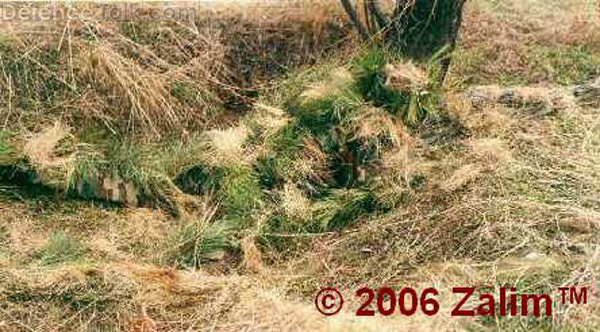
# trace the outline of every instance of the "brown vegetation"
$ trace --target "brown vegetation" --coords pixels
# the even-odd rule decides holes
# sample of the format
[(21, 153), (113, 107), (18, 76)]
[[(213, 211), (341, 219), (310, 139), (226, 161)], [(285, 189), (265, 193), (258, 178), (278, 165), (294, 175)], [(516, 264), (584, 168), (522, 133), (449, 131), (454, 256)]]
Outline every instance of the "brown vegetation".
[[(381, 84), (407, 94), (443, 94), (443, 108), (415, 123), (355, 94), (356, 74), (343, 46), (357, 42), (330, 2), (320, 2), (293, 9), (219, 9), (219, 15), (201, 18), (192, 24), (131, 24), (57, 25), (56, 34), (43, 35), (15, 30), (1, 42), (0, 105), (0, 288), (0, 330), (17, 331), (123, 330), (128, 331), (260, 331), (503, 330), (597, 330), (600, 326), (598, 293), (592, 292), (588, 306), (557, 306), (552, 319), (511, 318), (492, 320), (474, 318), (454, 319), (447, 313), (457, 301), (448, 290), (457, 286), (488, 286), (492, 292), (509, 283), (523, 292), (553, 292), (557, 286), (598, 284), (600, 219), (600, 137), (598, 108), (573, 96), (573, 85), (594, 75), (598, 52), (597, 8), (583, 11), (584, 1), (533, 1), (536, 10), (517, 0), (504, 1), (468, 1), (463, 35), (445, 91), (431, 91), (424, 68), (397, 62), (385, 70)], [(354, 290), (366, 284), (372, 287), (437, 287), (441, 292), (442, 312), (436, 316), (355, 318)], [(314, 294), (325, 285), (338, 285), (348, 300), (340, 316), (325, 318), (314, 309)], [(321, 130), (319, 122), (298, 127), (304, 113), (321, 117), (332, 101), (340, 121)], [(107, 192), (92, 199), (84, 195), (93, 181)], [(244, 113), (235, 108), (236, 101), (246, 105)], [(107, 201), (140, 203), (128, 206)]]

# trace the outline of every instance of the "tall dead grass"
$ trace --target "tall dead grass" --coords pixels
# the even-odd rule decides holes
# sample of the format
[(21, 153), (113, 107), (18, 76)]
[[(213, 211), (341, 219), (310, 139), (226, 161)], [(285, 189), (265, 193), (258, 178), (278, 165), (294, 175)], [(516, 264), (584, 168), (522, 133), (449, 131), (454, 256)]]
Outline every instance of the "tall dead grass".
[(54, 22), (30, 24), (13, 22), (2, 38), (2, 66), (0, 104), (6, 117), (3, 122), (4, 129), (16, 130), (19, 126), (34, 130), (35, 124), (59, 117), (78, 130), (98, 123), (113, 132), (147, 133), (151, 138), (187, 128), (210, 125), (216, 119), (229, 112), (244, 109), (258, 89), (275, 77), (300, 66), (311, 64), (328, 52), (337, 52), (352, 41), (344, 21), (330, 2), (299, 3), (285, 7), (246, 7), (233, 4), (197, 7), (198, 13), (194, 21), (176, 22)]
[[(235, 331), (244, 330), (284, 331), (479, 330), (599, 330), (597, 294), (588, 306), (560, 306), (552, 319), (515, 318), (491, 320), (451, 319), (446, 309), (460, 300), (447, 295), (454, 286), (481, 286), (496, 292), (501, 285), (515, 285), (523, 292), (551, 292), (558, 286), (577, 284), (598, 285), (600, 228), (600, 138), (598, 129), (599, 109), (571, 103), (558, 107), (546, 104), (553, 93), (570, 93), (561, 89), (534, 89), (540, 96), (526, 108), (519, 103), (505, 103), (495, 97), (500, 73), (512, 73), (525, 81), (538, 79), (535, 65), (522, 59), (539, 56), (538, 49), (555, 28), (574, 32), (557, 24), (572, 7), (553, 1), (537, 8), (552, 13), (538, 14), (519, 2), (472, 1), (461, 53), (477, 58), (479, 47), (494, 55), (489, 62), (467, 64), (459, 56), (454, 73), (492, 81), (485, 97), (454, 91), (445, 98), (451, 124), (438, 125), (440, 134), (408, 130), (374, 108), (351, 124), (358, 138), (372, 138), (383, 134), (402, 146), (381, 155), (381, 166), (366, 179), (379, 181), (370, 187), (389, 210), (375, 216), (368, 215), (336, 232), (268, 234), (290, 240), (276, 250), (262, 244), (255, 233), (275, 212), (301, 222), (316, 219), (302, 183), (327, 176), (330, 161), (315, 141), (301, 140), (298, 160), (286, 169), (291, 180), (268, 192), (256, 208), (256, 223), (240, 236), (239, 260), (225, 255), (194, 270), (177, 270), (164, 261), (165, 242), (190, 223), (211, 219), (218, 203), (194, 204), (185, 217), (177, 219), (156, 210), (117, 208), (94, 203), (0, 195), (0, 329), (23, 330)], [(243, 23), (243, 29), (232, 24), (241, 17), (229, 20), (205, 20), (186, 27), (157, 24), (131, 31), (134, 26), (103, 25), (75, 28), (64, 38), (16, 34), (14, 59), (1, 57), (5, 64), (23, 62), (28, 68), (4, 66), (1, 111), (7, 111), (6, 127), (35, 129), (58, 117), (76, 134), (80, 127), (96, 121), (116, 131), (148, 132), (150, 136), (163, 135), (210, 112), (213, 99), (197, 99), (196, 90), (214, 93), (221, 103), (231, 96), (238, 97), (254, 85), (289, 67), (314, 62), (315, 54), (301, 55), (327, 39), (302, 40), (298, 31), (268, 30), (282, 22)], [(432, 286), (439, 289), (442, 312), (436, 316), (354, 318), (354, 290), (366, 284), (372, 287)], [(216, 165), (245, 165), (246, 129), (237, 125), (228, 130), (208, 130), (210, 156)], [(65, 134), (66, 126), (37, 131), (27, 152), (38, 165), (56, 166), (56, 159), (48, 153)], [(338, 318), (323, 318), (313, 307), (315, 291), (326, 285), (340, 286), (349, 301)], [(278, 108), (261, 105), (257, 121), (266, 128), (263, 136), (270, 138), (295, 119)], [(162, 171), (194, 166), (203, 146), (185, 146), (194, 139), (187, 136), (172, 156)], [(243, 207), (255, 183), (244, 167), (239, 173), (250, 181), (230, 181), (241, 199), (228, 204)], [(578, 36), (564, 35), (553, 42), (569, 44), (565, 37), (593, 46), (596, 33), (586, 26)], [(64, 95), (29, 98), (47, 84), (65, 88)], [(52, 250), (60, 263), (45, 267), (37, 254)], [(255, 64), (249, 55), (283, 51), (285, 56), (269, 55), (268, 61)], [(298, 17), (300, 11), (288, 14), (292, 23), (304, 26), (314, 17)], [(61, 231), (59, 239), (68, 246), (47, 246), (55, 231)], [(71, 255), (72, 242), (85, 246), (85, 254)], [(461, 128), (462, 134), (442, 135), (452, 125)], [(58, 60), (39, 61), (58, 48)], [(246, 50), (239, 55), (231, 49), (241, 42)], [(348, 194), (330, 204), (344, 203), (354, 196)], [(185, 238), (198, 248), (199, 235)], [(326, 32), (330, 16), (323, 14)], [(276, 16), (281, 9), (264, 11)], [(172, 83), (180, 84), (173, 96)]]

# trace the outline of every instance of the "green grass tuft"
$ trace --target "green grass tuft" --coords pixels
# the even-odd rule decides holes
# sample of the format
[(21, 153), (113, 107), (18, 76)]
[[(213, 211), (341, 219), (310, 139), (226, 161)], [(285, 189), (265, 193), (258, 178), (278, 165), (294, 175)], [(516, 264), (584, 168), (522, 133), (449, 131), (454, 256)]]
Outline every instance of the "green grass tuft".
[(255, 169), (258, 174), (260, 185), (266, 189), (272, 189), (283, 183), (286, 179), (290, 177), (293, 163), (297, 158), (303, 147), (303, 138), (309, 135), (299, 124), (295, 118), (275, 134), (267, 140), (266, 144), (269, 149), (269, 153), (260, 157), (254, 165)]
[(382, 106), (387, 105), (393, 108), (394, 105), (406, 104), (406, 100), (400, 100), (404, 97), (393, 93), (384, 87), (385, 79), (383, 72), (384, 66), (389, 62), (386, 54), (381, 48), (375, 48), (368, 51), (363, 55), (356, 58), (354, 64), (354, 69), (357, 80), (356, 84), (359, 91), (365, 99), (373, 102), (378, 106)]
[(78, 240), (68, 236), (63, 232), (56, 232), (51, 234), (46, 243), (38, 254), (40, 261), (45, 265), (50, 265), (57, 264), (79, 260), (85, 256), (86, 250), (83, 244), (78, 241)]
[(11, 139), (12, 135), (8, 132), (0, 129), (0, 165), (4, 166), (9, 165), (13, 165), (18, 164), (21, 158), (15, 149), (12, 143), (11, 144)]
[[(386, 109), (392, 114), (401, 116), (405, 124), (413, 126), (418, 124), (424, 120), (431, 114), (435, 114), (440, 105), (441, 97), (437, 87), (438, 83), (433, 79), (425, 91), (409, 91), (411, 92), (397, 91), (391, 89), (385, 84), (387, 79), (384, 73), (384, 66), (389, 63), (396, 60), (390, 57), (386, 51), (379, 48), (375, 48), (368, 51), (364, 55), (357, 57), (354, 63), (354, 69), (357, 79), (356, 86), (361, 95), (368, 101), (373, 103), (377, 107), (381, 107)], [(428, 65), (430, 68), (429, 76), (435, 76), (436, 67), (433, 63)]]
[(168, 253), (168, 260), (171, 262), (176, 262), (182, 265), (192, 267), (197, 267), (201, 264), (209, 261), (222, 258), (226, 250), (230, 248), (231, 244), (228, 238), (229, 229), (226, 224), (215, 223), (210, 225), (203, 222), (197, 222), (186, 226), (176, 233), (171, 241), (171, 247)]
[(222, 203), (224, 213), (229, 216), (249, 217), (255, 213), (261, 201), (262, 193), (258, 176), (251, 167), (240, 165), (227, 169), (224, 175), (221, 187), (217, 194), (218, 197)]
[(314, 211), (315, 219), (318, 223), (319, 230), (339, 230), (347, 227), (351, 225), (358, 219), (374, 211), (375, 205), (375, 199), (371, 193), (361, 190), (335, 190), (327, 197), (317, 202), (314, 207)]
[(260, 102), (266, 105), (270, 105), (276, 107), (286, 108), (290, 105), (296, 103), (298, 97), (306, 88), (306, 86), (321, 81), (327, 77), (338, 65), (336, 62), (331, 62), (303, 68), (291, 73), (277, 85), (261, 94)]
[(302, 105), (298, 110), (294, 112), (300, 126), (305, 129), (313, 135), (321, 140), (326, 136), (331, 135), (331, 129), (345, 120), (349, 118), (365, 105), (363, 98), (350, 86), (344, 92), (337, 96), (322, 98)]
[(539, 55), (531, 60), (537, 62), (540, 67), (552, 81), (555, 81), (563, 85), (570, 85), (580, 83), (585, 80), (598, 73), (600, 66), (600, 56), (594, 51), (589, 50), (585, 45), (581, 46), (544, 47), (535, 52)]

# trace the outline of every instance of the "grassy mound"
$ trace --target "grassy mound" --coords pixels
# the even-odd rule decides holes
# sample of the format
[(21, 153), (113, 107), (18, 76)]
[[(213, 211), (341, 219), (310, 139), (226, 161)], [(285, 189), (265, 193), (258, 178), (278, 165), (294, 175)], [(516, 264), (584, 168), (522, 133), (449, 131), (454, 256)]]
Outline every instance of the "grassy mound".
[[(469, 1), (463, 36), (446, 87), (436, 83), (435, 64), (415, 64), (392, 58), (385, 50), (362, 48), (353, 55), (318, 60), (314, 53), (327, 38), (347, 34), (336, 15), (319, 16), (326, 3), (298, 10), (256, 10), (252, 18), (230, 12), (226, 19), (205, 17), (187, 26), (166, 23), (90, 25), (91, 31), (75, 24), (55, 36), (17, 34), (2, 41), (0, 84), (0, 126), (0, 329), (69, 330), (189, 331), (205, 327), (219, 331), (258, 329), (295, 331), (468, 330), (598, 330), (600, 320), (592, 292), (588, 305), (554, 305), (553, 317), (453, 318), (449, 311), (461, 300), (450, 295), (452, 287), (475, 286), (487, 294), (507, 285), (517, 287), (521, 293), (554, 293), (563, 285), (595, 286), (598, 282), (600, 151), (596, 82), (574, 89), (573, 85), (594, 74), (597, 24), (586, 1), (537, 3), (536, 12), (516, 1)], [(440, 290), (440, 313), (432, 318), (424, 315), (357, 318), (350, 300), (337, 317), (323, 317), (314, 308), (314, 294), (325, 286), (336, 286), (349, 301), (364, 284), (374, 287), (434, 287)], [(286, 29), (274, 29), (278, 11)], [(257, 39), (242, 33), (259, 26)], [(203, 70), (204, 62), (217, 72), (212, 76)], [(256, 88), (282, 72), (285, 77)], [(263, 13), (274, 21), (257, 20)]]
[[(383, 169), (384, 156), (407, 153), (412, 140), (406, 123), (415, 127), (424, 120), (437, 121), (440, 112), (432, 112), (437, 93), (422, 83), (428, 79), (416, 66), (399, 64), (396, 69), (385, 58), (385, 52), (376, 49), (360, 56), (350, 68), (326, 66), (304, 72), (286, 82), (257, 104), (254, 111), (240, 121), (240, 126), (221, 131), (212, 149), (212, 164), (198, 165), (187, 177), (188, 186), (204, 193), (211, 189), (220, 207), (212, 224), (223, 234), (230, 233), (229, 238), (240, 240), (249, 236), (259, 239), (263, 245), (283, 248), (291, 243), (281, 238), (301, 237), (322, 232), (343, 230), (360, 219), (385, 213), (392, 207), (397, 207), (407, 198), (406, 191), (388, 195), (382, 192), (386, 177), (376, 177)], [(201, 261), (214, 237), (210, 231), (207, 242), (199, 239), (197, 247), (182, 247), (181, 255), (188, 258), (191, 251), (198, 254), (194, 262)], [(399, 79), (404, 79), (404, 86), (395, 86), (385, 81), (392, 75)], [(297, 86), (298, 77), (311, 78), (312, 84), (302, 80), (302, 86)], [(239, 131), (247, 135), (245, 140), (239, 140)], [(220, 240), (221, 245), (216, 250), (222, 250), (226, 241)], [(394, 73), (385, 73), (391, 65)], [(409, 115), (414, 111), (418, 116)]]

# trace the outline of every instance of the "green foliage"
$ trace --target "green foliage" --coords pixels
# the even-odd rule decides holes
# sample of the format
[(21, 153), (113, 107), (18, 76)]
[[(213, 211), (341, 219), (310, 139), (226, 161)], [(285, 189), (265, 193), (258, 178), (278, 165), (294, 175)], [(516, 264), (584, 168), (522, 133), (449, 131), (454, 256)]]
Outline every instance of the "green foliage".
[[(383, 68), (390, 59), (384, 50), (375, 49), (367, 53), (354, 64), (354, 77), (344, 69), (332, 74), (332, 67), (298, 75), (303, 79), (290, 78), (287, 84), (290, 91), (278, 90), (279, 96), (273, 96), (277, 105), (284, 105), (291, 119), (278, 132), (259, 133), (250, 141), (245, 141), (245, 148), (259, 147), (259, 157), (251, 164), (215, 165), (205, 137), (192, 135), (184, 140), (168, 137), (159, 143), (151, 143), (113, 134), (101, 126), (91, 126), (78, 133), (77, 160), (70, 184), (70, 191), (89, 198), (97, 198), (102, 179), (113, 177), (120, 181), (133, 184), (143, 197), (142, 202), (152, 201), (161, 204), (173, 197), (173, 184), (186, 193), (196, 195), (214, 195), (218, 206), (214, 221), (197, 222), (183, 227), (170, 241), (169, 260), (188, 266), (197, 266), (201, 263), (222, 257), (225, 252), (236, 247), (237, 241), (252, 227), (257, 216), (277, 210), (269, 199), (275, 191), (290, 183), (298, 187), (307, 200), (307, 216), (314, 216), (314, 221), (296, 220), (292, 217), (268, 214), (263, 231), (269, 233), (309, 233), (340, 230), (350, 226), (360, 218), (377, 212), (376, 198), (365, 184), (356, 181), (361, 167), (375, 165), (379, 160), (382, 152), (394, 148), (393, 136), (384, 133), (365, 138), (356, 134), (364, 115), (378, 107), (384, 122), (398, 115), (415, 122), (423, 118), (419, 112), (415, 119), (409, 116), (411, 107), (429, 114), (427, 94), (403, 94), (386, 88)], [(40, 255), (47, 265), (75, 259), (85, 252), (76, 242), (62, 234), (56, 234)], [(197, 96), (192, 86), (175, 84), (171, 93), (182, 103), (194, 103)], [(312, 94), (301, 94), (307, 83), (316, 83), (320, 78), (322, 85), (314, 84)], [(260, 125), (249, 118), (247, 122), (259, 132)], [(0, 139), (0, 152), (9, 150)]]
[(425, 119), (431, 114), (436, 112), (440, 104), (440, 95), (435, 86), (435, 82), (431, 84), (423, 91), (400, 91), (392, 89), (385, 84), (387, 79), (384, 72), (384, 66), (394, 59), (384, 50), (380, 48), (375, 48), (367, 51), (364, 55), (358, 57), (355, 61), (354, 66), (357, 79), (356, 85), (358, 90), (365, 99), (371, 102), (377, 107), (381, 107), (386, 109), (392, 114), (401, 116), (407, 125), (416, 125)]
[(356, 58), (353, 67), (355, 72), (357, 89), (365, 99), (374, 103), (378, 107), (386, 107), (392, 109), (396, 108), (400, 105), (406, 103), (403, 96), (394, 93), (385, 87), (385, 83), (386, 79), (383, 72), (384, 67), (389, 61), (388, 57), (382, 49), (378, 48), (374, 48), (369, 50), (363, 55)]
[(176, 233), (171, 241), (172, 245), (169, 251), (168, 255), (170, 262), (176, 262), (185, 266), (196, 267), (205, 262), (220, 258), (231, 245), (227, 235), (231, 231), (226, 223), (218, 223), (208, 224), (204, 222), (197, 222), (186, 226)]
[(221, 187), (217, 194), (218, 198), (222, 201), (222, 205), (226, 215), (230, 216), (247, 217), (252, 215), (259, 206), (261, 199), (262, 193), (258, 176), (251, 167), (239, 165), (225, 170), (222, 182)]
[(301, 151), (303, 138), (306, 134), (299, 122), (294, 119), (278, 131), (267, 143), (268, 146), (272, 151), (291, 157), (295, 154)]
[(359, 190), (334, 190), (331, 194), (315, 204), (314, 211), (315, 219), (318, 223), (320, 230), (339, 230), (347, 227), (353, 224), (358, 218), (374, 211), (375, 205), (375, 199), (372, 194), (367, 191)]
[(186, 193), (196, 195), (202, 195), (217, 192), (221, 187), (225, 171), (220, 168), (212, 167), (201, 165), (196, 165), (187, 170), (185, 170), (178, 175), (175, 179), (175, 184)]
[[(93, 144), (83, 143), (79, 145), (74, 168), (68, 180), (67, 191), (70, 194), (86, 199), (97, 199), (97, 190), (100, 186), (100, 180), (103, 173), (108, 167), (109, 161), (105, 160), (101, 154), (96, 151), (96, 146)], [(102, 142), (102, 140), (98, 140), (97, 142)]]
[(132, 182), (142, 189), (146, 189), (150, 186), (151, 176), (150, 171), (144, 168), (145, 156), (143, 149), (131, 142), (124, 142), (120, 145), (114, 145), (109, 150), (106, 157), (109, 162), (108, 167), (108, 174), (113, 174), (122, 178), (123, 180)]
[(268, 189), (272, 189), (276, 186), (281, 184), (290, 174), (294, 160), (296, 160), (303, 147), (303, 138), (309, 135), (299, 124), (295, 118), (266, 141), (266, 144), (270, 151), (268, 154), (260, 157), (255, 164), (255, 169), (258, 174), (259, 182), (262, 187)]
[(262, 189), (266, 190), (270, 190), (274, 189), (277, 184), (281, 181), (280, 175), (280, 171), (278, 169), (278, 161), (276, 158), (268, 156), (264, 156), (257, 159), (254, 167), (259, 177), (259, 182)]
[(18, 154), (10, 140), (12, 136), (8, 131), (0, 130), (0, 165), (13, 165), (17, 164), (20, 158)]
[(545, 47), (537, 51), (538, 57), (533, 59), (546, 73), (552, 80), (564, 85), (570, 85), (578, 83), (583, 80), (588, 79), (590, 75), (596, 74), (600, 65), (600, 57), (596, 51), (589, 50), (585, 45), (581, 46)]
[(299, 125), (321, 141), (326, 140), (325, 136), (331, 136), (331, 129), (350, 117), (366, 104), (360, 95), (349, 86), (344, 92), (339, 95), (313, 101), (303, 104), (301, 108), (295, 113)]
[(89, 161), (85, 161), (77, 164), (74, 171), (69, 180), (68, 192), (76, 196), (86, 199), (94, 199), (98, 198), (96, 194), (100, 185), (100, 175), (94, 163)]
[(82, 139), (88, 143), (78, 145), (78, 154), (74, 171), (71, 175), (69, 186), (70, 192), (88, 199), (97, 198), (102, 179), (106, 177), (116, 178), (124, 182), (131, 183), (140, 191), (140, 198), (147, 202), (165, 204), (168, 209), (172, 208), (168, 198), (172, 189), (171, 180), (185, 192), (198, 194), (214, 190), (218, 187), (219, 179), (219, 170), (215, 168), (202, 168), (202, 157), (206, 146), (193, 137), (185, 145), (173, 139), (167, 139), (159, 144), (142, 144), (134, 140), (122, 139), (99, 132), (88, 133)]
[(234, 248), (237, 234), (251, 226), (252, 217), (257, 212), (262, 200), (262, 191), (259, 177), (254, 168), (246, 165), (239, 165), (228, 168), (214, 169), (198, 166), (189, 171), (186, 176), (194, 178), (200, 187), (196, 190), (206, 193), (215, 191), (221, 207), (218, 214), (221, 218), (213, 222), (198, 222), (187, 226), (177, 233), (172, 241), (173, 245), (169, 253), (169, 259), (184, 265), (195, 267), (206, 261), (222, 258), (226, 250)]
[(263, 195), (259, 176), (254, 167), (241, 164), (222, 168), (197, 165), (181, 173), (176, 179), (175, 183), (190, 194), (215, 194), (220, 208), (216, 213), (217, 221), (200, 221), (183, 227), (174, 237), (171, 242), (172, 244), (167, 256), (169, 260), (186, 266), (195, 267), (205, 262), (221, 259), (225, 252), (235, 247), (238, 234), (251, 226), (252, 218), (257, 213)]
[(68, 236), (63, 232), (56, 232), (51, 234), (46, 243), (38, 254), (38, 257), (43, 265), (49, 265), (75, 261), (81, 258), (85, 255), (86, 251), (85, 247), (77, 240)]

